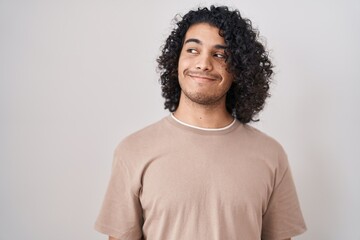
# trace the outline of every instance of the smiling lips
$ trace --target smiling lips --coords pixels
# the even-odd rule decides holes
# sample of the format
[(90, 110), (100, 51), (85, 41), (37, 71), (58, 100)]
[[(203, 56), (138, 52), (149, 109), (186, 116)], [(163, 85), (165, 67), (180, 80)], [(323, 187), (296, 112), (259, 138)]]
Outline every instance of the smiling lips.
[(214, 74), (208, 73), (206, 73), (202, 72), (202, 73), (191, 71), (185, 71), (185, 75), (188, 75), (189, 77), (198, 79), (208, 81), (214, 81), (220, 79), (220, 77)]

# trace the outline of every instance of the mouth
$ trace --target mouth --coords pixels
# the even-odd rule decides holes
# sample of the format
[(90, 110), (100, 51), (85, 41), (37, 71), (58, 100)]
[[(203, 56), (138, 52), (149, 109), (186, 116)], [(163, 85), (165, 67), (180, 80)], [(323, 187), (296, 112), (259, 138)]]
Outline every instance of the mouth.
[(202, 82), (211, 82), (216, 81), (221, 79), (221, 76), (218, 75), (214, 73), (202, 72), (186, 70), (184, 71), (184, 75), (186, 75), (191, 78), (197, 81)]
[(194, 79), (205, 81), (215, 81), (218, 79), (210, 76), (204, 75), (200, 75), (188, 74), (188, 76)]

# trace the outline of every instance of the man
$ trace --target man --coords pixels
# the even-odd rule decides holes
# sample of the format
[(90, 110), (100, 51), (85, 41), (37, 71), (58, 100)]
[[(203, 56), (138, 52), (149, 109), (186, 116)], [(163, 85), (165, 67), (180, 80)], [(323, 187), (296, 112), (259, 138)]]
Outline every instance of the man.
[(179, 22), (166, 41), (158, 61), (161, 74), (162, 89), (166, 108), (170, 110), (171, 115), (129, 136), (120, 143), (115, 152), (112, 174), (103, 205), (95, 226), (98, 231), (109, 235), (109, 239), (132, 240), (138, 239), (159, 240), (281, 240), (288, 239), (305, 231), (306, 227), (301, 213), (286, 155), (280, 144), (270, 137), (248, 125), (263, 107), (268, 94), (272, 65), (263, 46), (257, 39), (257, 32), (253, 29), (249, 20), (242, 18), (238, 11), (231, 11), (226, 7), (211, 7), (188, 12)]

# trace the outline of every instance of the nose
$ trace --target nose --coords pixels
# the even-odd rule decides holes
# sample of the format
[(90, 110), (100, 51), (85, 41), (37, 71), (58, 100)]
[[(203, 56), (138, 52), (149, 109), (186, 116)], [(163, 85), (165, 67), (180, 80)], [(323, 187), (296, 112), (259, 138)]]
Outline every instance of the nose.
[(211, 58), (208, 54), (200, 54), (197, 59), (196, 65), (196, 69), (204, 71), (211, 71), (213, 67), (212, 65)]

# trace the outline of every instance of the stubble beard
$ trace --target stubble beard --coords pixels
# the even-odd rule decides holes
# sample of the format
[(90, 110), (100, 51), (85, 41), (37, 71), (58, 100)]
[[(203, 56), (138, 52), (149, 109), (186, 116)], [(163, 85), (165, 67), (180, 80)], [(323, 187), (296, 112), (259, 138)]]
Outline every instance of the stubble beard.
[(225, 93), (222, 95), (213, 95), (204, 93), (196, 92), (191, 92), (183, 90), (182, 91), (182, 92), (189, 101), (190, 99), (190, 102), (207, 107), (217, 106), (221, 104), (222, 103), (222, 99), (226, 97), (226, 93)]
[[(183, 88), (180, 83), (180, 85), (181, 91), (183, 96), (187, 101), (188, 102), (210, 108), (213, 107), (218, 106), (224, 103), (226, 96), (228, 90), (229, 92), (230, 87), (224, 92), (216, 92), (207, 91), (203, 89), (204, 91), (199, 90), (192, 91), (184, 86), (186, 88)], [(191, 75), (200, 75), (212, 78), (215, 81), (219, 81), (222, 79), (220, 75), (216, 74), (204, 73), (203, 72), (199, 74), (198, 71), (191, 71), (187, 69), (185, 70), (184, 71), (183, 76), (190, 77), (191, 79)]]

